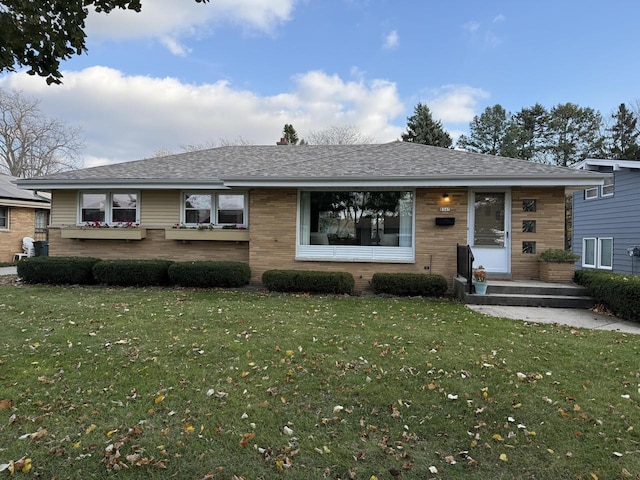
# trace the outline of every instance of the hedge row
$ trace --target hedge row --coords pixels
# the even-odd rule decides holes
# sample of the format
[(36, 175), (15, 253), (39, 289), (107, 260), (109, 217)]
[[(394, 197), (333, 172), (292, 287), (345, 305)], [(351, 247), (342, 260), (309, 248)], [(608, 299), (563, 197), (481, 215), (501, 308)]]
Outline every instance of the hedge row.
[[(31, 257), (18, 262), (18, 275), (27, 284), (98, 284), (116, 286), (160, 286), (175, 285), (187, 287), (220, 288), (242, 287), (250, 282), (250, 268), (246, 263), (209, 261), (173, 262), (166, 260), (103, 260), (87, 257)], [(295, 270), (269, 270), (262, 275), (262, 283), (268, 290), (283, 292), (303, 292), (327, 294), (353, 294), (355, 280), (350, 273)], [(370, 282), (375, 292), (401, 296), (416, 296), (437, 297), (443, 295), (448, 287), (446, 279), (437, 274), (376, 273)]]
[(371, 280), (371, 285), (375, 293), (381, 293), (402, 296), (414, 296), (437, 297), (441, 296), (447, 291), (448, 287), (447, 281), (443, 276), (434, 274), (393, 273), (375, 273)]
[[(298, 292), (344, 294), (352, 294), (354, 286), (354, 280), (351, 274), (344, 272), (331, 272), (292, 270), (269, 270), (262, 275), (262, 283), (268, 290), (283, 292)], [(375, 293), (382, 293), (400, 296), (414, 296), (437, 297), (441, 296), (448, 290), (448, 284), (444, 276), (431, 274), (377, 273), (372, 276), (371, 285)]]
[(173, 262), (166, 260), (103, 260), (85, 257), (31, 257), (18, 262), (18, 275), (25, 283), (64, 284), (98, 284), (118, 286), (156, 286), (175, 285), (189, 287), (216, 288), (239, 287), (249, 283), (250, 269), (246, 263), (236, 262), (215, 262), (211, 261), (193, 262)]
[(29, 257), (18, 262), (17, 267), (17, 274), (24, 282), (32, 284), (78, 284), (82, 285), (95, 284), (96, 282), (93, 272), (94, 265), (101, 261), (100, 259), (88, 257)]
[(262, 283), (269, 291), (288, 292), (303, 292), (329, 294), (352, 294), (354, 286), (354, 278), (350, 273), (340, 272), (307, 271), (301, 270), (268, 270), (262, 276)]
[(627, 320), (631, 320), (640, 321), (640, 277), (631, 275), (618, 274), (592, 270), (576, 270), (574, 278), (575, 282), (586, 287), (589, 294), (599, 303), (606, 305), (611, 311)]

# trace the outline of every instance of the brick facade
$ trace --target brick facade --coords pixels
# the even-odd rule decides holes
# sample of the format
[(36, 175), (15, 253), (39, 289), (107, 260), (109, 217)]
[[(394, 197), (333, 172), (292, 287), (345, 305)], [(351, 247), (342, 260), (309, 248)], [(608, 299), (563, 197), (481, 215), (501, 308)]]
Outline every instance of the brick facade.
[[(397, 272), (430, 273), (443, 275), (451, 284), (456, 272), (456, 244), (467, 244), (469, 189), (459, 188), (417, 188), (415, 195), (415, 263), (397, 263), (306, 261), (296, 260), (296, 235), (298, 208), (297, 204), (298, 192), (297, 188), (259, 188), (249, 191), (249, 242), (190, 241), (186, 242), (165, 239), (164, 229), (159, 226), (147, 227), (147, 237), (139, 241), (62, 239), (58, 227), (50, 230), (50, 255), (57, 256), (65, 255), (92, 256), (105, 259), (126, 258), (163, 258), (178, 261), (203, 260), (229, 260), (249, 262), (252, 273), (252, 284), (259, 285), (262, 274), (268, 269), (300, 269), (349, 272), (355, 277), (357, 291), (367, 289), (371, 278), (375, 272)], [(511, 189), (512, 209), (511, 217), (512, 279), (539, 279), (537, 255), (522, 253), (522, 242), (535, 242), (537, 253), (549, 248), (562, 248), (564, 240), (564, 187), (544, 188), (515, 187)], [(523, 233), (523, 220), (536, 220), (536, 233)], [(536, 199), (536, 212), (523, 212), (523, 200)], [(453, 217), (456, 223), (450, 226), (436, 226), (436, 217)], [(155, 195), (157, 202), (177, 201), (175, 193), (159, 194)], [(167, 217), (167, 227), (175, 223), (176, 219)], [(75, 195), (68, 195), (67, 203), (75, 202)], [(141, 202), (141, 217), (145, 216), (145, 203)], [(55, 219), (57, 207), (54, 195), (53, 213)], [(60, 208), (74, 209), (62, 202)]]
[(21, 207), (8, 207), (9, 213), (9, 230), (0, 230), (0, 262), (11, 262), (15, 253), (22, 253), (22, 241), (25, 236), (34, 237), (35, 214), (33, 208)]
[[(435, 273), (442, 275), (451, 282), (456, 270), (456, 243), (466, 243), (467, 227), (467, 189), (420, 189), (416, 190), (415, 253), (415, 263), (334, 262), (322, 261), (296, 261), (295, 256), (296, 247), (297, 205), (297, 189), (282, 189), (260, 189), (252, 191), (250, 197), (250, 232), (251, 236), (249, 257), (252, 273), (252, 283), (258, 284), (264, 271), (271, 269), (302, 269), (332, 271), (345, 271), (353, 274), (356, 284), (356, 290), (366, 289), (373, 274), (379, 272)], [(455, 217), (457, 222), (452, 226), (435, 226), (435, 219), (440, 216)], [(450, 202), (444, 204), (443, 193), (449, 194)], [(440, 212), (440, 207), (450, 208), (449, 212), (444, 213)]]
[[(512, 278), (518, 280), (539, 278), (537, 254), (548, 249), (564, 249), (565, 209), (565, 195), (563, 187), (549, 188), (536, 188), (514, 187), (512, 191)], [(536, 233), (523, 233), (523, 224), (524, 220), (536, 220)], [(536, 200), (536, 212), (523, 211), (523, 200)], [(535, 253), (523, 253), (523, 242), (535, 242)]]

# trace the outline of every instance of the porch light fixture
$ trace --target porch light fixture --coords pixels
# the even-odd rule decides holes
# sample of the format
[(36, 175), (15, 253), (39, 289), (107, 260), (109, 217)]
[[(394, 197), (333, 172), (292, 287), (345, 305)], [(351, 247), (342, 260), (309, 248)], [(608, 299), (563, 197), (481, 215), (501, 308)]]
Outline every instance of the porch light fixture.
[(442, 195), (443, 202), (448, 203), (450, 202), (450, 198), (449, 194), (446, 193)]

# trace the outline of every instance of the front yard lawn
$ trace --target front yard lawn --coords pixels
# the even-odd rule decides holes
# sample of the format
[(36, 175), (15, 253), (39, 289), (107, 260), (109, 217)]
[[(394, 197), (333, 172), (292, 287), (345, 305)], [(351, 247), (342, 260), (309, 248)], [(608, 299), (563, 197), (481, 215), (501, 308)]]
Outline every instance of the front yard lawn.
[(640, 338), (619, 333), (583, 330), (486, 317), (453, 302), (412, 299), (294, 296), (237, 291), (0, 286), (0, 478), (44, 478), (70, 478), (313, 479), (587, 479), (640, 478)]

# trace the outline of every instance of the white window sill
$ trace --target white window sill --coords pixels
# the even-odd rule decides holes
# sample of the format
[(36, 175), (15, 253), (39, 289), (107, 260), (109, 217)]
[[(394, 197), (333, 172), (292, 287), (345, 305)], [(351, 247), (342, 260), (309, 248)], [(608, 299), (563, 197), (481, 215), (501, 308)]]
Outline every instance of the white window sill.
[(343, 262), (395, 263), (415, 263), (415, 255), (412, 247), (382, 247), (378, 246), (374, 247), (368, 246), (330, 246), (298, 245), (296, 252), (296, 261), (320, 261)]

